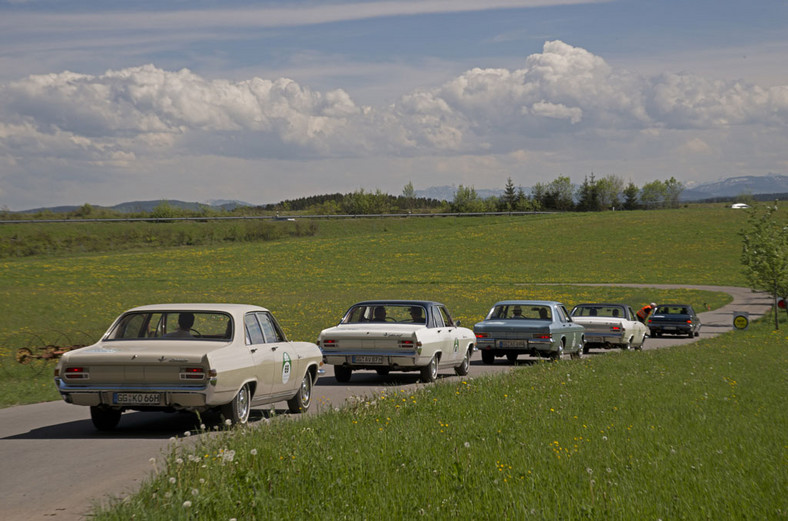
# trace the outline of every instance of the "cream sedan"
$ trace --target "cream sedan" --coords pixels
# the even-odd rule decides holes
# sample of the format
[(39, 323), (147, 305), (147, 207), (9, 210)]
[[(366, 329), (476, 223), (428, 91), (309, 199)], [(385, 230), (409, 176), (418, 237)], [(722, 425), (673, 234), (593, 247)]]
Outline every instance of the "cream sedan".
[(350, 381), (353, 370), (373, 370), (382, 376), (392, 371), (419, 371), (421, 380), (428, 383), (436, 380), (440, 368), (452, 368), (456, 374), (463, 376), (468, 373), (476, 339), (471, 330), (461, 327), (459, 321), (454, 321), (443, 304), (430, 301), (378, 300), (358, 302), (348, 310), (338, 325), (324, 330), (319, 335), (318, 344), (322, 350), (325, 363), (333, 365), (336, 380), (343, 383)]
[(68, 403), (90, 407), (92, 422), (100, 431), (115, 428), (125, 410), (184, 410), (197, 412), (218, 411), (225, 420), (240, 424), (247, 423), (251, 407), (286, 401), (291, 412), (308, 410), (323, 354), (314, 343), (288, 341), (271, 312), (259, 306), (234, 304), (166, 304), (137, 307), (122, 314), (96, 344), (68, 352), (59, 361), (55, 371), (55, 383), (63, 399)]
[(584, 354), (592, 347), (611, 348), (619, 348), (623, 350), (642, 349), (648, 334), (648, 328), (638, 320), (632, 308), (626, 304), (616, 303), (588, 303), (575, 306), (571, 313), (572, 319), (585, 327), (585, 339)]

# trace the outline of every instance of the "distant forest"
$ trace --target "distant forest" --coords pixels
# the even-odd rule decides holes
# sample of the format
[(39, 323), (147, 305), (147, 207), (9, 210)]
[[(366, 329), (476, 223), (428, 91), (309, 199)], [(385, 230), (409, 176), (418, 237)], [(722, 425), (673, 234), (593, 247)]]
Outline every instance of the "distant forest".
[[(500, 196), (480, 197), (473, 186), (458, 185), (451, 201), (416, 196), (412, 182), (405, 185), (401, 195), (394, 196), (380, 191), (366, 191), (362, 189), (346, 194), (339, 193), (309, 196), (261, 206), (218, 207), (191, 203), (179, 205), (174, 202), (162, 201), (150, 211), (139, 210), (131, 212), (85, 204), (73, 210), (58, 213), (48, 210), (25, 213), (0, 211), (0, 220), (40, 219), (169, 219), (203, 217), (310, 216), (410, 214), (516, 212), (555, 211), (600, 211), (675, 208), (679, 207), (684, 185), (672, 177), (664, 181), (656, 180), (639, 187), (614, 175), (597, 178), (592, 174), (579, 185), (573, 184), (568, 177), (561, 176), (548, 183), (536, 183), (527, 194), (522, 187), (516, 187), (509, 177)], [(755, 202), (756, 196), (747, 194), (736, 197), (733, 202)]]

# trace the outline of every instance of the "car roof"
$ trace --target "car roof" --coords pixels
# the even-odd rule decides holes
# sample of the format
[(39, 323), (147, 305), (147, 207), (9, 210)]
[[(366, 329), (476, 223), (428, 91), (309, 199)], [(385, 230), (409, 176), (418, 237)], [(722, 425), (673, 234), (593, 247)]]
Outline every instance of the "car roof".
[(364, 306), (379, 305), (406, 305), (427, 307), (433, 305), (443, 306), (443, 304), (435, 301), (417, 300), (399, 300), (393, 299), (391, 300), (372, 300), (357, 302), (352, 307), (364, 305)]
[(126, 311), (129, 312), (137, 312), (144, 311), (148, 312), (157, 311), (187, 311), (224, 312), (233, 313), (237, 312), (258, 311), (268, 311), (267, 309), (256, 305), (242, 304), (214, 303), (168, 303), (166, 304), (156, 304), (139, 306)]
[(558, 301), (540, 300), (504, 300), (495, 303), (494, 306), (503, 305), (553, 305), (564, 305)]
[(628, 305), (623, 303), (582, 303), (574, 306), (574, 307), (585, 306), (595, 306), (600, 307), (611, 306), (615, 306), (628, 307)]

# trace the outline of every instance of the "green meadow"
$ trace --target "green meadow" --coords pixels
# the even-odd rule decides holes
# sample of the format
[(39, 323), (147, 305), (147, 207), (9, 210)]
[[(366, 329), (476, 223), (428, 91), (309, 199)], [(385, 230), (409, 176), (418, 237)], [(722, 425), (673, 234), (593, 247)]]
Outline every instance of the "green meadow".
[[(314, 341), (320, 330), (334, 324), (354, 301), (371, 298), (418, 298), (442, 301), (465, 326), (482, 319), (494, 301), (504, 298), (535, 298), (560, 300), (568, 306), (587, 301), (614, 300), (637, 306), (653, 300), (686, 300), (701, 309), (727, 304), (726, 294), (691, 291), (586, 287), (576, 283), (658, 283), (744, 285), (738, 262), (740, 246), (739, 231), (746, 221), (746, 214), (719, 206), (693, 206), (678, 210), (527, 215), (508, 217), (449, 217), (329, 220), (263, 223), (277, 227), (272, 240), (229, 242), (218, 240), (207, 245), (161, 248), (159, 237), (186, 236), (227, 237), (228, 222), (118, 223), (75, 224), (71, 223), (12, 224), (0, 226), (0, 237), (6, 244), (21, 240), (37, 250), (53, 254), (0, 258), (0, 406), (59, 399), (51, 382), (51, 364), (36, 361), (26, 367), (15, 363), (16, 349), (55, 345), (80, 345), (97, 339), (120, 312), (137, 305), (171, 302), (239, 302), (263, 305), (273, 311), (291, 339)], [(104, 251), (73, 253), (81, 239)], [(53, 237), (68, 237), (65, 247)], [(121, 249), (109, 237), (124, 242)], [(310, 230), (310, 236), (301, 236), (300, 230)], [(244, 220), (237, 226), (252, 226)]]
[[(105, 510), (97, 509), (95, 519), (403, 519), (785, 519), (788, 515), (788, 453), (786, 449), (786, 324), (774, 332), (764, 320), (744, 331), (665, 350), (621, 353), (516, 368), (504, 376), (457, 379), (412, 391), (394, 390), (293, 422), (288, 415), (201, 439), (196, 444), (174, 440), (166, 467), (158, 468), (138, 493)], [(720, 307), (730, 301), (722, 292), (583, 286), (590, 283), (645, 283), (746, 285), (739, 263), (741, 231), (747, 214), (717, 206), (693, 206), (676, 210), (461, 218), (453, 217), (332, 220), (309, 223), (309, 237), (279, 229), (274, 239), (244, 242), (222, 241), (174, 248), (134, 239), (133, 223), (113, 223), (101, 233), (130, 237), (121, 249), (75, 253), (72, 248), (50, 247), (50, 253), (0, 260), (0, 403), (4, 406), (58, 398), (51, 380), (51, 363), (16, 364), (13, 352), (25, 343), (56, 344), (97, 338), (117, 314), (132, 306), (160, 302), (249, 302), (273, 309), (291, 339), (314, 340), (321, 329), (335, 323), (352, 302), (368, 298), (422, 298), (442, 301), (465, 326), (480, 320), (495, 301), (504, 298), (557, 299), (569, 306), (586, 301), (624, 301), (636, 307), (653, 300), (688, 301), (700, 309)], [(192, 223), (190, 233), (211, 235), (212, 223)], [(160, 223), (162, 235), (170, 235), (178, 224)], [(36, 232), (1, 228), (0, 236)], [(41, 227), (42, 237), (52, 236), (51, 225), (34, 224)]]

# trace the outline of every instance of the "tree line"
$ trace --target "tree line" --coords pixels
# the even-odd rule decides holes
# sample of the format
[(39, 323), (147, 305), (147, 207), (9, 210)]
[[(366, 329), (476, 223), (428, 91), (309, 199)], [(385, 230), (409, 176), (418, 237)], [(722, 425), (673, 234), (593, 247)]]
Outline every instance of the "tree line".
[(531, 211), (593, 211), (677, 208), (684, 185), (672, 177), (665, 181), (653, 181), (640, 187), (613, 175), (598, 178), (591, 174), (579, 185), (573, 184), (568, 176), (560, 176), (549, 183), (537, 183), (527, 193), (523, 187), (516, 187), (509, 177), (500, 196), (480, 197), (473, 186), (458, 185), (451, 201), (417, 196), (412, 182), (407, 183), (400, 195), (387, 194), (378, 189), (372, 192), (360, 189), (350, 193), (337, 193), (308, 196), (272, 204), (225, 209), (202, 205), (197, 208), (183, 208), (165, 200), (149, 211), (124, 212), (85, 204), (75, 210), (56, 214), (48, 210), (28, 214), (5, 211), (0, 212), (2, 220), (59, 218), (66, 219), (147, 218), (262, 216), (279, 214), (312, 215), (361, 215), (415, 213), (469, 213)]
[(473, 187), (459, 186), (450, 205), (451, 212), (520, 211), (591, 211), (678, 208), (680, 196), (685, 187), (673, 177), (665, 181), (658, 180), (650, 182), (639, 188), (630, 181), (627, 185), (622, 178), (612, 175), (596, 178), (593, 173), (578, 186), (572, 183), (569, 177), (561, 176), (548, 183), (536, 183), (527, 195), (522, 187), (516, 187), (509, 177), (501, 196), (488, 198), (480, 198)]

